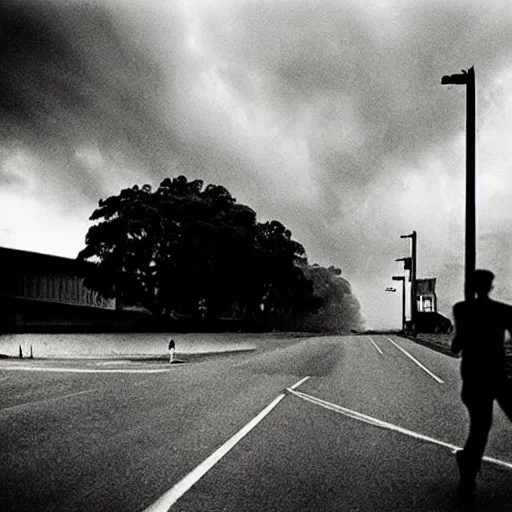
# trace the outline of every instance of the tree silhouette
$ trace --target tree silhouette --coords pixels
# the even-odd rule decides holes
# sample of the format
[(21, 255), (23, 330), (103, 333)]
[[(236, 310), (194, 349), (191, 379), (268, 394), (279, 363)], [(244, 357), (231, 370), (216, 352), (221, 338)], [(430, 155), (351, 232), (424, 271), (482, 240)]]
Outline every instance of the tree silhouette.
[[(89, 219), (95, 223), (89, 229), (85, 239), (86, 245), (77, 258), (91, 262), (85, 281), (86, 286), (107, 297), (115, 297), (119, 307), (123, 304), (141, 304), (159, 318), (194, 318), (198, 321), (212, 321), (224, 317), (241, 319), (271, 328), (285, 330), (309, 323), (316, 328), (323, 323), (331, 329), (346, 321), (351, 325), (355, 324), (359, 306), (352, 296), (349, 283), (339, 276), (339, 269), (308, 266), (305, 248), (292, 238), (292, 232), (276, 220), (258, 224), (255, 211), (240, 203), (222, 186), (210, 184), (205, 187), (202, 180), (188, 181), (185, 176), (164, 179), (154, 192), (149, 184), (123, 189), (119, 194), (100, 201)], [(310, 316), (322, 306), (314, 321)], [(343, 320), (333, 321), (336, 315)]]
[(166, 178), (153, 193), (149, 185), (124, 189), (119, 194), (101, 201), (89, 219), (95, 222), (86, 234), (86, 246), (78, 255), (79, 259), (91, 261), (95, 265), (86, 277), (86, 285), (108, 297), (116, 297), (119, 306), (121, 302), (141, 304), (158, 316), (181, 315), (196, 316), (200, 318), (216, 318), (223, 316), (260, 317), (262, 308), (267, 319), (280, 308), (288, 307), (292, 301), (294, 283), (299, 285), (305, 278), (294, 262), (306, 258), (304, 247), (292, 240), (290, 231), (277, 221), (261, 224), (256, 222), (256, 213), (249, 207), (238, 203), (224, 187), (216, 185), (203, 186), (202, 180), (188, 181), (183, 175), (172, 179)]

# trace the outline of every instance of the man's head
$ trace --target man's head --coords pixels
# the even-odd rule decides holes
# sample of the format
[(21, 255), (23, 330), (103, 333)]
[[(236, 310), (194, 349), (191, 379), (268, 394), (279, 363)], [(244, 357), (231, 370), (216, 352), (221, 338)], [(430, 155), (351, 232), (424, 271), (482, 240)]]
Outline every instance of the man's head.
[(474, 285), (477, 296), (487, 296), (492, 289), (493, 288), (492, 283), (494, 279), (494, 275), (491, 271), (483, 269), (477, 269), (474, 273)]

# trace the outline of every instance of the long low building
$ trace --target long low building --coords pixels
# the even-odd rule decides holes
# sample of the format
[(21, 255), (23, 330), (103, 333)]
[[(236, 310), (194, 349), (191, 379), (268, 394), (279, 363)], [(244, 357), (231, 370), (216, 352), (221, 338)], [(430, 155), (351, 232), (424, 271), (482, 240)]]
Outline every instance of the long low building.
[(12, 249), (0, 248), (0, 260), (3, 268), (13, 270), (8, 274), (16, 277), (15, 283), (13, 279), (7, 281), (10, 289), (2, 290), (3, 286), (0, 283), (0, 291), (21, 298), (54, 302), (58, 303), (98, 307), (114, 309), (114, 300), (102, 297), (96, 292), (91, 290), (84, 286), (82, 276), (87, 263), (67, 258)]
[(5, 332), (68, 326), (94, 326), (98, 328), (117, 323), (127, 324), (132, 322), (135, 318), (148, 317), (147, 313), (130, 311), (116, 312), (114, 299), (105, 298), (84, 286), (83, 279), (88, 263), (64, 257), (0, 247), (0, 262), (4, 277), (0, 281), (0, 331)]
[(165, 319), (153, 317), (147, 310), (135, 306), (123, 305), (122, 309), (116, 309), (114, 299), (105, 298), (84, 286), (83, 282), (89, 263), (63, 257), (8, 248), (0, 247), (0, 267), (4, 275), (0, 282), (0, 334), (22, 332), (113, 332), (122, 331), (145, 332), (153, 331), (180, 332), (208, 332), (249, 331), (260, 332), (266, 328), (258, 323), (248, 323), (240, 320), (218, 319), (200, 322), (196, 319), (188, 317), (179, 318), (174, 316)]

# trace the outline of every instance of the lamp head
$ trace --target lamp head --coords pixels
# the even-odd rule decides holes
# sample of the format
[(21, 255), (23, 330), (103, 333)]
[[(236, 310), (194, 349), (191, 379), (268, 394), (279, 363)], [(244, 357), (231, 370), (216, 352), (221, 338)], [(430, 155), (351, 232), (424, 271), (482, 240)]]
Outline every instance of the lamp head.
[(467, 71), (463, 70), (462, 69), (462, 74), (460, 74), (446, 75), (442, 77), (441, 82), (442, 85), (463, 85), (468, 83), (468, 75)]

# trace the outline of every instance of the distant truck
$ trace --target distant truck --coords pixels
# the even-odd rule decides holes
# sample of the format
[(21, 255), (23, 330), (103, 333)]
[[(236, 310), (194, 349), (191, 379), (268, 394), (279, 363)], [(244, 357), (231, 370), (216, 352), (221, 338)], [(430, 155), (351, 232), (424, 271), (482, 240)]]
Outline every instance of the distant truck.
[[(450, 334), (453, 332), (453, 324), (448, 318), (437, 312), (417, 312), (416, 316), (415, 329), (416, 333), (427, 333)], [(410, 328), (410, 322), (408, 322), (409, 326)]]

